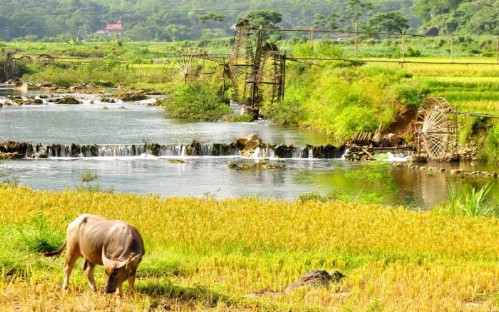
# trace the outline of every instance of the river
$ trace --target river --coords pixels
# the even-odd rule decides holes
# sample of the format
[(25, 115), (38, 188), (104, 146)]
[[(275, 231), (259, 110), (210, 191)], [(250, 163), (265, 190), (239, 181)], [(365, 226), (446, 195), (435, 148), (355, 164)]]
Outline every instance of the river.
[[(99, 157), (56, 157), (4, 161), (0, 163), (0, 178), (17, 180), (19, 184), (42, 190), (57, 190), (72, 189), (82, 185), (82, 176), (90, 172), (98, 176), (99, 189), (142, 194), (156, 194), (167, 196), (253, 197), (283, 199), (294, 199), (301, 195), (316, 192), (323, 194), (336, 193), (339, 198), (367, 198), (377, 197), (381, 202), (392, 205), (403, 205), (416, 209), (429, 209), (447, 198), (447, 191), (451, 186), (463, 190), (484, 185), (488, 180), (481, 178), (467, 179), (405, 168), (388, 168), (386, 176), (371, 182), (363, 164), (349, 162), (339, 159), (289, 158), (281, 159), (266, 155), (253, 155), (245, 158), (238, 155), (216, 156), (187, 156), (183, 153), (156, 156), (146, 153), (130, 154), (105, 154)], [(205, 122), (183, 121), (165, 118), (161, 108), (148, 105), (153, 101), (107, 103), (101, 101), (100, 95), (75, 95), (83, 104), (75, 105), (52, 104), (47, 98), (42, 105), (9, 106), (5, 105), (0, 109), (0, 139), (46, 145), (53, 144), (82, 144), (118, 147), (148, 143), (185, 146), (195, 140), (204, 144), (219, 143), (227, 144), (251, 134), (256, 134), (265, 143), (301, 146), (333, 143), (326, 137), (313, 131), (279, 128), (265, 121), (235, 123), (231, 122)], [(229, 168), (229, 164), (251, 164), (264, 161), (279, 164), (282, 168), (240, 170)], [(0, 104), (8, 100), (0, 94)], [(461, 167), (465, 164), (448, 164), (447, 166)], [(499, 192), (497, 184), (492, 191)]]

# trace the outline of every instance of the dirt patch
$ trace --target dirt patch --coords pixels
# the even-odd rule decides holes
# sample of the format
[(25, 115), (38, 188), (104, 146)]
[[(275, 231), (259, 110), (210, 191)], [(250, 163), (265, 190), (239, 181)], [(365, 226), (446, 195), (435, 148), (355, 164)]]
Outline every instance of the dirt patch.
[(401, 136), (411, 135), (414, 131), (414, 125), (417, 111), (413, 106), (399, 105), (398, 112), (393, 123), (387, 131)]

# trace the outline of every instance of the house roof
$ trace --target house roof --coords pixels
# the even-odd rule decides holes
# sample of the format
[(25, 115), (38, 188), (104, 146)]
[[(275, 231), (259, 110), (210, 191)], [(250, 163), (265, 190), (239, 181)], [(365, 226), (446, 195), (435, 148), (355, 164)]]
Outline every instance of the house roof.
[(123, 24), (120, 22), (116, 22), (118, 23), (107, 24), (105, 28), (105, 30), (112, 31), (121, 30), (125, 29), (123, 28)]

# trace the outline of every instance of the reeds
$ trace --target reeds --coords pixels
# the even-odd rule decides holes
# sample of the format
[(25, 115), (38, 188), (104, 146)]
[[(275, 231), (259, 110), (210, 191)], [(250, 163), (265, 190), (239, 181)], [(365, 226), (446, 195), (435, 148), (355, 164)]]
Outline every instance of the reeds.
[(492, 188), (493, 184), (488, 183), (479, 188), (473, 187), (465, 194), (459, 194), (456, 188), (454, 187), (449, 188), (448, 193), (448, 198), (445, 206), (451, 215), (464, 215), (474, 217), (480, 216), (493, 217), (499, 216), (499, 208), (495, 207), (494, 203), (498, 203), (492, 199), (488, 202), (487, 197)]

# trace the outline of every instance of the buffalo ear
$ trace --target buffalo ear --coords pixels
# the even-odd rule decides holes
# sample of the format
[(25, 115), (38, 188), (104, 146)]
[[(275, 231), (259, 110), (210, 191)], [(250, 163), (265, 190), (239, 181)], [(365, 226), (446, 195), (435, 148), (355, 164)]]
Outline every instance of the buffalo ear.
[(139, 254), (135, 256), (130, 259), (130, 263), (134, 265), (134, 266), (138, 266), (138, 265), (141, 261), (142, 256), (143, 255)]
[(141, 260), (142, 255), (139, 254), (134, 256), (133, 254), (132, 254), (127, 261), (126, 268), (128, 271), (130, 264), (131, 266), (136, 268), (137, 267)]
[(131, 253), (128, 259), (124, 261), (118, 262), (116, 267), (119, 268), (125, 266), (125, 269), (129, 270), (129, 266), (130, 264), (133, 266), (137, 267), (141, 260), (142, 255), (138, 254), (139, 255), (135, 255), (134, 253)]

